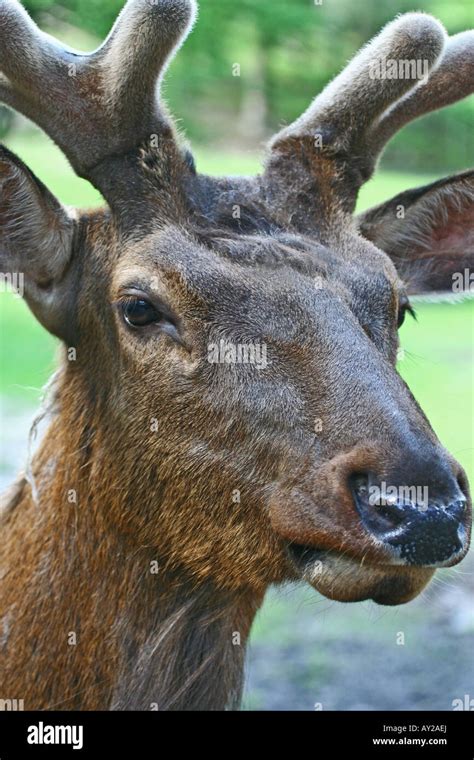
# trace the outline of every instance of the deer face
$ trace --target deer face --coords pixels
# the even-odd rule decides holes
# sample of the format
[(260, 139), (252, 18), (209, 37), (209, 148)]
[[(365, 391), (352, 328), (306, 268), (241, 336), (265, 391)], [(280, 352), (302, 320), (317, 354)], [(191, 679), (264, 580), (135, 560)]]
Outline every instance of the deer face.
[[(396, 370), (397, 329), (410, 309), (409, 292), (448, 289), (452, 273), (472, 264), (472, 210), (474, 179), (472, 171), (405, 194), (355, 219), (352, 215), (359, 186), (371, 173), (377, 153), (396, 127), (427, 109), (450, 70), (465, 71), (455, 94), (460, 98), (472, 85), (473, 37), (460, 35), (445, 47), (445, 33), (434, 19), (413, 13), (388, 26), (322, 94), (302, 118), (275, 137), (261, 178), (216, 180), (197, 175), (187, 153), (176, 145), (169, 123), (153, 98), (156, 75), (142, 81), (140, 102), (132, 83), (144, 65), (113, 68), (122, 51), (138, 45), (140, 62), (156, 56), (153, 20), (159, 17), (160, 66), (189, 22), (191, 7), (185, 0), (129, 3), (103, 47), (91, 56), (77, 57), (77, 85), (67, 82), (67, 96), (80, 105), (81, 128), (69, 135), (57, 112), (35, 114), (68, 154), (77, 171), (103, 190), (111, 212), (71, 217), (13, 154), (3, 151), (2, 250), (10, 266), (28, 272), (26, 298), (43, 325), (77, 349), (79, 360), (65, 370), (64, 387), (80, 385), (96, 403), (97, 467), (107, 466), (115, 491), (127, 495), (114, 521), (135, 534), (137, 542), (155, 545), (167, 566), (226, 587), (256, 586), (302, 576), (329, 597), (349, 601), (371, 598), (389, 605), (409, 600), (421, 590), (437, 567), (456, 564), (467, 552), (470, 528), (468, 487), (462, 469), (443, 448)], [(374, 81), (366, 73), (373, 59), (401, 57), (438, 63), (422, 93), (407, 80)], [(3, 97), (30, 116), (35, 105), (25, 94), (35, 72), (24, 71), (21, 91), (13, 86), (18, 70), (8, 72), (8, 59), (1, 63), (11, 80)], [(9, 21), (26, 44), (50, 45), (11, 0)], [(88, 112), (98, 104), (81, 100), (92, 72), (107, 96), (92, 120)], [(119, 111), (124, 131), (113, 132), (108, 121)], [(59, 64), (50, 70), (57, 89), (63, 78)], [(67, 63), (69, 52), (54, 53)], [(453, 96), (449, 87), (441, 106)]]

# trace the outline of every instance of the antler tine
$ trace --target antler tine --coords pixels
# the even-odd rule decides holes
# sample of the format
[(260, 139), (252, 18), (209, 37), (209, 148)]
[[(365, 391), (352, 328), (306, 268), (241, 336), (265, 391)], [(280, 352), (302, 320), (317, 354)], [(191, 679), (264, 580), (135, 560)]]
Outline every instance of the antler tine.
[(67, 156), (76, 172), (92, 181), (101, 189), (101, 181), (94, 181), (94, 168), (107, 157), (121, 155), (133, 149), (153, 133), (170, 135), (170, 126), (165, 112), (158, 107), (156, 89), (170, 57), (193, 23), (196, 7), (194, 0), (128, 0), (107, 39), (99, 49), (90, 54), (82, 54), (65, 47), (48, 35), (40, 31), (17, 0), (0, 0), (0, 98), (38, 124), (54, 139)]
[(423, 13), (408, 13), (388, 24), (323, 91), (313, 102), (304, 114), (291, 125), (283, 130), (273, 139), (271, 147), (275, 148), (285, 141), (321, 133), (337, 151), (348, 149), (378, 116), (416, 84), (412, 79), (400, 78), (382, 79), (371, 73), (376, 72), (376, 64), (382, 64), (387, 60), (424, 60), (428, 68), (433, 67), (442, 52), (446, 37), (444, 29), (436, 19)]
[(154, 106), (156, 88), (163, 76), (168, 60), (189, 31), (195, 18), (196, 8), (194, 0), (129, 0), (119, 16), (109, 36), (94, 57), (103, 69), (106, 81), (110, 82), (107, 98), (109, 106), (114, 99), (114, 107), (124, 115), (130, 111), (132, 122), (129, 127), (139, 129), (141, 122), (140, 109), (143, 113), (144, 106)]
[(422, 82), (389, 109), (374, 126), (368, 140), (372, 155), (377, 156), (395, 133), (408, 123), (427, 113), (447, 106), (462, 99), (474, 92), (474, 29), (450, 37), (444, 53), (439, 64), (431, 73), (427, 81)]

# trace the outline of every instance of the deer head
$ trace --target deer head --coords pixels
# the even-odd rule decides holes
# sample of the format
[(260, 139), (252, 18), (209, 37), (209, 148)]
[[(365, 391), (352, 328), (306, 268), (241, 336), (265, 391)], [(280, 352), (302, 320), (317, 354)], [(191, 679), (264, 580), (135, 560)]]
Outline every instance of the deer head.
[[(399, 327), (410, 310), (409, 294), (450, 288), (452, 274), (474, 264), (474, 174), (473, 170), (404, 194), (356, 218), (353, 214), (359, 188), (370, 177), (385, 143), (404, 123), (461, 98), (474, 90), (474, 35), (470, 32), (448, 39), (440, 23), (425, 13), (408, 13), (388, 25), (315, 100), (305, 113), (271, 140), (262, 174), (254, 178), (211, 178), (197, 173), (189, 150), (181, 145), (157, 90), (168, 61), (192, 26), (196, 11), (193, 0), (129, 0), (104, 44), (90, 55), (69, 50), (39, 31), (16, 0), (1, 0), (1, 100), (39, 124), (63, 150), (76, 172), (100, 190), (108, 204), (104, 211), (74, 212), (63, 207), (18, 158), (1, 149), (1, 252), (4, 269), (24, 272), (27, 303), (43, 326), (76, 351), (75, 361), (63, 361), (57, 394), (60, 421), (49, 435), (57, 455), (52, 471), (40, 454), (34, 466), (41, 501), (47, 499), (49, 477), (88, 492), (88, 509), (99, 512), (109, 529), (126, 533), (137, 546), (154, 546), (167, 571), (222, 589), (265, 589), (270, 583), (303, 577), (330, 598), (350, 601), (371, 598), (388, 605), (408, 601), (424, 587), (437, 567), (455, 565), (467, 552), (470, 528), (468, 483), (460, 466), (443, 448), (395, 367)], [(373, 64), (391, 59), (425, 61), (430, 74), (423, 80), (372, 77)], [(427, 492), (426, 500), (400, 495), (403, 487)], [(72, 478), (68, 464), (79, 449), (82, 463)], [(377, 487), (382, 495), (378, 503), (370, 497)]]

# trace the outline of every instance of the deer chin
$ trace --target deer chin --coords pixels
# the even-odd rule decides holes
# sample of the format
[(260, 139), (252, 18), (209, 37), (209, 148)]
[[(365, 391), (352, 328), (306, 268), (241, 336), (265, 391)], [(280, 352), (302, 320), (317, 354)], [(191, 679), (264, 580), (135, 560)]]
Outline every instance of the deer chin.
[(342, 602), (356, 602), (371, 599), (380, 605), (396, 605), (406, 603), (418, 595), (431, 579), (435, 571), (431, 568), (419, 568), (370, 564), (349, 557), (336, 552), (295, 545), (290, 545), (288, 551), (293, 566), (301, 579), (306, 581), (319, 592), (330, 599)]

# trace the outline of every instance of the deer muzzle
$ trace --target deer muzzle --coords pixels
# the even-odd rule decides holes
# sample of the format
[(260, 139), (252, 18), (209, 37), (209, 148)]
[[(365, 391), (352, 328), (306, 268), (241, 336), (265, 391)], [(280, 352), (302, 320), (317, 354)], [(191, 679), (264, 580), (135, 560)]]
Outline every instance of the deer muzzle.
[(406, 601), (417, 595), (430, 579), (436, 568), (452, 566), (460, 562), (468, 550), (471, 525), (471, 509), (467, 480), (460, 466), (442, 448), (428, 447), (423, 450), (424, 458), (413, 453), (380, 474), (385, 457), (373, 448), (356, 446), (352, 451), (337, 456), (317, 468), (305, 461), (276, 487), (271, 499), (270, 514), (273, 527), (286, 542), (288, 557), (296, 573), (329, 597), (343, 601), (358, 601), (369, 597), (383, 604), (395, 604)]

